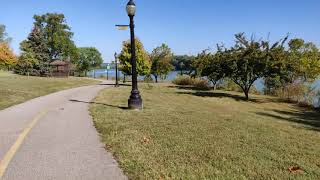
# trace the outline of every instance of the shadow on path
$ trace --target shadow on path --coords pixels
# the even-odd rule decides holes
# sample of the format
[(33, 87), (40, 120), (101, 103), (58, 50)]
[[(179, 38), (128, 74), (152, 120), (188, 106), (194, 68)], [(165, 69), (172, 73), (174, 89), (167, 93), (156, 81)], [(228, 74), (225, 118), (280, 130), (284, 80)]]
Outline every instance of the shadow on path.
[(94, 104), (101, 105), (110, 107), (114, 108), (118, 108), (124, 110), (130, 109), (127, 107), (121, 106), (117, 106), (103, 103), (95, 102), (90, 102), (78, 100), (72, 99), (68, 100), (75, 103), (79, 103)]

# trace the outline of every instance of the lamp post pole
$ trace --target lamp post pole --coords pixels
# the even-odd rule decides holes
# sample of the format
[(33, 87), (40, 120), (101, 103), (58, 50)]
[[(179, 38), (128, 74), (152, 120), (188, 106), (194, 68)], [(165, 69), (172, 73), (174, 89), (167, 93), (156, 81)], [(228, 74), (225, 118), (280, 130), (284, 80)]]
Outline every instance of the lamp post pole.
[(136, 53), (134, 27), (135, 29), (134, 20), (135, 12), (136, 8), (134, 3), (133, 0), (130, 0), (127, 5), (127, 12), (130, 19), (130, 25), (131, 45), (131, 55), (132, 75), (132, 89), (131, 94), (128, 100), (128, 106), (130, 109), (137, 110), (142, 110), (142, 99), (140, 95), (140, 93), (138, 89), (137, 77), (136, 62)]
[(117, 57), (117, 53), (114, 54), (115, 60), (115, 69), (116, 73), (115, 71), (116, 75), (114, 76), (116, 76), (116, 80), (115, 87), (119, 87), (118, 78), (118, 66)]

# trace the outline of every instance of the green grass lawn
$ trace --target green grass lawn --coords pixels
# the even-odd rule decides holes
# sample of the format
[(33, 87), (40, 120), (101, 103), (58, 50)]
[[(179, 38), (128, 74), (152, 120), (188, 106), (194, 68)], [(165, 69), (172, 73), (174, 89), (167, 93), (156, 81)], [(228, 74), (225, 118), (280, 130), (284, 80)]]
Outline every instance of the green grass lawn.
[(87, 85), (97, 84), (98, 81), (88, 79), (71, 77), (69, 78), (49, 78), (33, 77), (21, 76), (8, 73), (9, 72), (0, 71), (0, 110), (11, 106), (17, 104), (24, 102), (33, 98), (49, 94), (60, 90)]
[[(247, 102), (242, 100), (242, 94), (219, 91), (204, 92), (172, 87), (168, 84), (156, 85), (140, 84), (144, 102), (145, 109), (140, 112), (125, 109), (131, 87), (111, 88), (103, 90), (91, 105), (91, 110), (96, 128), (101, 133), (102, 141), (106, 144), (106, 148), (113, 154), (128, 177), (134, 179), (320, 179), (320, 113), (298, 107), (292, 104), (280, 103), (275, 97), (253, 96), (253, 101)], [(291, 167), (297, 167), (302, 170), (289, 172)]]

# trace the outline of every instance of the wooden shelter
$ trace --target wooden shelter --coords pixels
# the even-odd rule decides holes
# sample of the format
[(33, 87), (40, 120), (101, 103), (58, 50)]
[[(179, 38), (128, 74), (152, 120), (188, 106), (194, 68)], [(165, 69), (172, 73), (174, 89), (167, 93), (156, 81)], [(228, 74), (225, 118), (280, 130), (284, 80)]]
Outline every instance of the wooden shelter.
[(70, 73), (71, 62), (70, 64), (70, 62), (66, 62), (61, 60), (54, 60), (54, 61), (50, 63), (50, 66), (52, 70), (51, 73), (52, 71), (51, 75), (54, 77), (68, 77)]

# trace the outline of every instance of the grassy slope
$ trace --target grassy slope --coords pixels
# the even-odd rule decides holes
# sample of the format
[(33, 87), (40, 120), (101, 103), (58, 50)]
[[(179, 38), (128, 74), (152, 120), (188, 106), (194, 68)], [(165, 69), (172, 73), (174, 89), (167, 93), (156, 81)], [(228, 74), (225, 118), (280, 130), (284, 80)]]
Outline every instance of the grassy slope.
[[(201, 179), (205, 178), (216, 179), (286, 179), (290, 178), (299, 179), (320, 179), (320, 113), (306, 110), (291, 104), (282, 103), (271, 97), (254, 96), (254, 101), (246, 102), (241, 100), (242, 94), (221, 92), (203, 92), (166, 87), (162, 85), (150, 85), (142, 84), (141, 86), (145, 107), (143, 112), (129, 111), (120, 107), (125, 107), (131, 87), (112, 88), (103, 90), (91, 106), (91, 110), (95, 124), (108, 150), (112, 152), (127, 175), (134, 179), (142, 178), (153, 179), (171, 178), (176, 179)], [(288, 167), (297, 166), (303, 169), (304, 173), (289, 173)]]
[(49, 94), (57, 91), (80, 86), (93, 84), (97, 84), (99, 82), (97, 81), (87, 79), (70, 77), (71, 78), (60, 78), (62, 79), (54, 78), (46, 78), (32, 77), (20, 76), (0, 71), (0, 110), (16, 104), (18, 104), (33, 98)]

